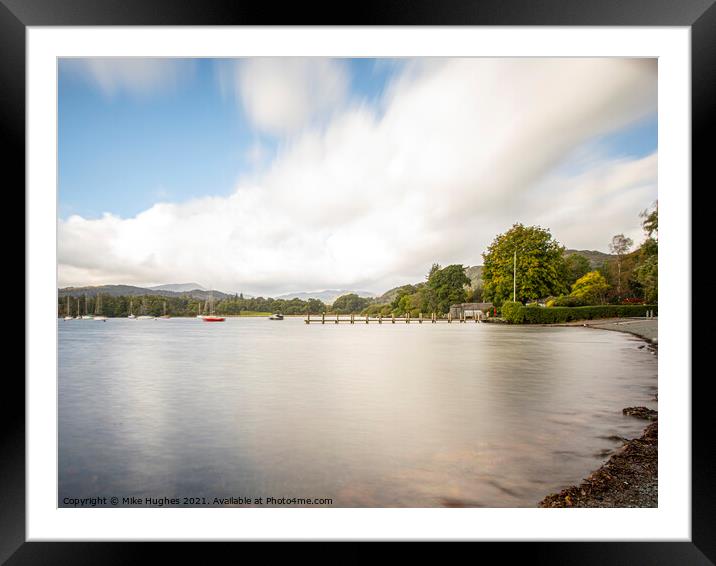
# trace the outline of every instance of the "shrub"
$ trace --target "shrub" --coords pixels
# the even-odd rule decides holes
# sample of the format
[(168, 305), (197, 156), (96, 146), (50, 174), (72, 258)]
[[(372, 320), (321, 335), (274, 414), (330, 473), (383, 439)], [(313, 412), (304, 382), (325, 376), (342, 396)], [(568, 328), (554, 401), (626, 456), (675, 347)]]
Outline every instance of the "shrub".
[(521, 303), (517, 302), (504, 302), (501, 308), (501, 315), (507, 322), (515, 324), (519, 324), (524, 322), (524, 316), (522, 312), (526, 309)]
[(587, 304), (603, 303), (606, 292), (609, 290), (609, 284), (603, 275), (597, 271), (591, 271), (576, 281), (572, 286), (572, 291), (569, 296), (580, 298)]
[(646, 312), (650, 310), (657, 314), (659, 309), (654, 305), (609, 305), (541, 308), (541, 309), (525, 307), (518, 303), (505, 303), (502, 310), (504, 319), (509, 323), (518, 324), (544, 324), (563, 323), (573, 321), (606, 318), (637, 317), (646, 316)]

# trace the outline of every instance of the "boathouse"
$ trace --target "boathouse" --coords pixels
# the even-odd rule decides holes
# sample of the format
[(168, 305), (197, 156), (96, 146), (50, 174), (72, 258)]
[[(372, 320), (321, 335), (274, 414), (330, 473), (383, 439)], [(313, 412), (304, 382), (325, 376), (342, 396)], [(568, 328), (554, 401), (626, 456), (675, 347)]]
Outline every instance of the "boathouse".
[(460, 304), (455, 304), (450, 307), (450, 312), (451, 318), (459, 320), (463, 318), (467, 319), (484, 318), (487, 314), (487, 313), (493, 309), (493, 303), (462, 303)]

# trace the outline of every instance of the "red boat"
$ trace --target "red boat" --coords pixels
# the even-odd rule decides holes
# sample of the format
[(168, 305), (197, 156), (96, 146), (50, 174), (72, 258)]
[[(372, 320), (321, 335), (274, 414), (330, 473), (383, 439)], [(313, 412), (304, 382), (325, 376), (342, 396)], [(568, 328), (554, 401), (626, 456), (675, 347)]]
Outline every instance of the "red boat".
[(208, 312), (208, 314), (201, 316), (202, 320), (205, 322), (221, 322), (225, 321), (225, 317), (215, 315), (214, 310), (214, 302), (213, 293), (210, 292), (207, 298), (205, 308), (205, 312)]

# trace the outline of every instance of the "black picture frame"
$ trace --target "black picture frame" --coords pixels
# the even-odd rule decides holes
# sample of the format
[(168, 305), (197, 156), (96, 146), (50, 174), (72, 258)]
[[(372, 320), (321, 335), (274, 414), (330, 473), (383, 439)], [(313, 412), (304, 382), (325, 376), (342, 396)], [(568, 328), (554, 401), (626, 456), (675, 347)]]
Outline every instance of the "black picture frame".
[[(25, 185), (25, 39), (27, 26), (152, 25), (349, 25), (431, 25), (690, 26), (692, 45), (692, 182), (714, 189), (712, 159), (706, 137), (714, 127), (713, 108), (716, 101), (716, 7), (713, 0), (616, 0), (584, 1), (550, 0), (426, 1), (364, 1), (347, 9), (338, 3), (328, 9), (322, 4), (287, 3), (279, 11), (261, 3), (152, 0), (0, 0), (0, 118), (3, 150), (17, 187)], [(709, 411), (708, 374), (692, 382), (692, 542), (522, 543), (520, 550), (530, 553), (530, 561), (590, 564), (716, 564), (716, 498), (714, 494), (714, 443), (710, 434), (712, 427)], [(87, 542), (45, 543), (25, 541), (25, 424), (24, 385), (19, 372), (6, 371), (4, 380), (3, 425), (0, 431), (0, 561), (9, 564), (125, 564), (147, 554), (146, 543), (91, 543)], [(200, 558), (204, 564), (225, 545), (189, 549), (185, 544), (180, 548), (184, 559)], [(692, 225), (698, 225), (705, 208), (694, 210)], [(668, 379), (691, 379), (691, 375), (669, 375)], [(166, 545), (161, 545), (162, 560), (168, 559)], [(151, 545), (154, 553), (160, 545)]]

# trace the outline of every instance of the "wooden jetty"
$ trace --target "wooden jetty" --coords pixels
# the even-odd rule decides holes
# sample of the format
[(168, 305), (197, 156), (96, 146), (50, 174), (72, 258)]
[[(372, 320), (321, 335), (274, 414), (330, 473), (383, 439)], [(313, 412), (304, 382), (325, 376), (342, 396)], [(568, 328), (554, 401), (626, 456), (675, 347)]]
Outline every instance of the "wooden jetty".
[(423, 313), (419, 313), (418, 317), (411, 317), (410, 313), (397, 317), (395, 315), (385, 316), (380, 315), (376, 317), (374, 316), (349, 314), (351, 315), (329, 314), (324, 313), (319, 315), (312, 315), (308, 314), (304, 320), (306, 324), (338, 324), (342, 323), (355, 324), (368, 324), (373, 323), (382, 324), (415, 323), (419, 324), (428, 323), (466, 323), (470, 321), (477, 323), (481, 322), (483, 316), (477, 316), (473, 318), (467, 318), (463, 315), (455, 318), (449, 313), (445, 317), (437, 315), (437, 313), (431, 313), (429, 318), (423, 316)]

